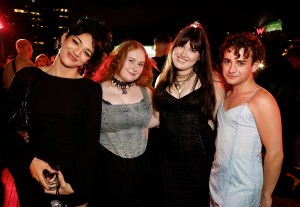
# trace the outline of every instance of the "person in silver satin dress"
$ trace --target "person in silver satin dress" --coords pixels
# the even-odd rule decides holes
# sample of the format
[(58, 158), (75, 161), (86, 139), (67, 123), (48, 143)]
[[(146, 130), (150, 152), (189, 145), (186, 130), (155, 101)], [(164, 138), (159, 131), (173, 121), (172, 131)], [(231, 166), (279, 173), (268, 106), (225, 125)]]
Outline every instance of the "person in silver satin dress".
[[(218, 110), (217, 117), (218, 125), (216, 143), (216, 149), (209, 182), (211, 201), (210, 205), (213, 207), (239, 207), (243, 206), (252, 207), (271, 207), (272, 203), (272, 193), (278, 180), (280, 174), (283, 157), (281, 122), (280, 112), (277, 104), (273, 96), (266, 90), (257, 84), (254, 80), (254, 74), (258, 69), (265, 56), (265, 49), (259, 39), (250, 33), (244, 32), (228, 36), (220, 47), (222, 68), (224, 78), (231, 87)], [(264, 145), (265, 151), (262, 150)]]

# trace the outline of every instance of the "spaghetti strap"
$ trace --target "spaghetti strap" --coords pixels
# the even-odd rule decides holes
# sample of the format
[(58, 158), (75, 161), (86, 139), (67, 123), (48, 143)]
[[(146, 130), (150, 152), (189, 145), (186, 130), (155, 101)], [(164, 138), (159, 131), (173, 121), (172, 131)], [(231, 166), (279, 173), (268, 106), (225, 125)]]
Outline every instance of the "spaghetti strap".
[(260, 88), (259, 86), (258, 88), (257, 88), (253, 91), (251, 95), (247, 101), (247, 103), (250, 101), (253, 96)]

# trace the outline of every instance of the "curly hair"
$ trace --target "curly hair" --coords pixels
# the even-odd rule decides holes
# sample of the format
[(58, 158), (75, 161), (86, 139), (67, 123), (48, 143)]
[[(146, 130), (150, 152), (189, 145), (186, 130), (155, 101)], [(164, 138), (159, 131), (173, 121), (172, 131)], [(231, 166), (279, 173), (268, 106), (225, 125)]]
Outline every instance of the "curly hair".
[(265, 48), (260, 39), (251, 33), (249, 32), (239, 32), (241, 33), (232, 34), (228, 35), (220, 47), (220, 59), (222, 63), (222, 61), (224, 57), (224, 52), (226, 51), (230, 51), (234, 50), (236, 57), (239, 59), (240, 55), (239, 53), (240, 49), (244, 48), (244, 57), (247, 58), (252, 54), (252, 66), (256, 61), (263, 62), (265, 59)]

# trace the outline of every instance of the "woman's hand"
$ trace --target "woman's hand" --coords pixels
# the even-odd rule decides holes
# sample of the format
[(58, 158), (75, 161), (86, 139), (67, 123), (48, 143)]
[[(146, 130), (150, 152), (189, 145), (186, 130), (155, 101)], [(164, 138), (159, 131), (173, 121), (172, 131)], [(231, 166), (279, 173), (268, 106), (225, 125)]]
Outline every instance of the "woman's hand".
[(30, 165), (30, 170), (31, 176), (39, 182), (42, 186), (44, 188), (48, 190), (49, 188), (46, 182), (46, 180), (43, 174), (43, 171), (46, 170), (47, 170), (52, 173), (53, 172), (57, 172), (53, 169), (52, 169), (48, 163), (42, 160), (35, 157), (32, 161)]
[(44, 192), (49, 194), (53, 194), (68, 195), (74, 193), (74, 191), (71, 186), (70, 184), (65, 182), (63, 174), (62, 175), (61, 171), (58, 171), (58, 177), (60, 182), (60, 186), (57, 192), (57, 190), (51, 190), (45, 189)]

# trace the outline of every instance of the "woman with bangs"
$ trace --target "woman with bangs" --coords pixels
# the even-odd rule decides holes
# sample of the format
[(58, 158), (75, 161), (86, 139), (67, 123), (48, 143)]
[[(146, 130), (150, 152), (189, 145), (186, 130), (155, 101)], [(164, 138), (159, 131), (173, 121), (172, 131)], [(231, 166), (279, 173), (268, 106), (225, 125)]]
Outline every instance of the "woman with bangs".
[(192, 207), (197, 206), (209, 206), (209, 176), (214, 153), (215, 149), (214, 145), (216, 124), (215, 118), (217, 109), (224, 96), (224, 88), (220, 77), (212, 67), (210, 47), (206, 33), (204, 29), (199, 22), (194, 22), (181, 30), (177, 35), (169, 52), (163, 71), (157, 79), (156, 84), (154, 98), (154, 105), (159, 114), (161, 137), (162, 141), (161, 152), (161, 166), (163, 189), (162, 194), (163, 206), (181, 207), (186, 206)]

